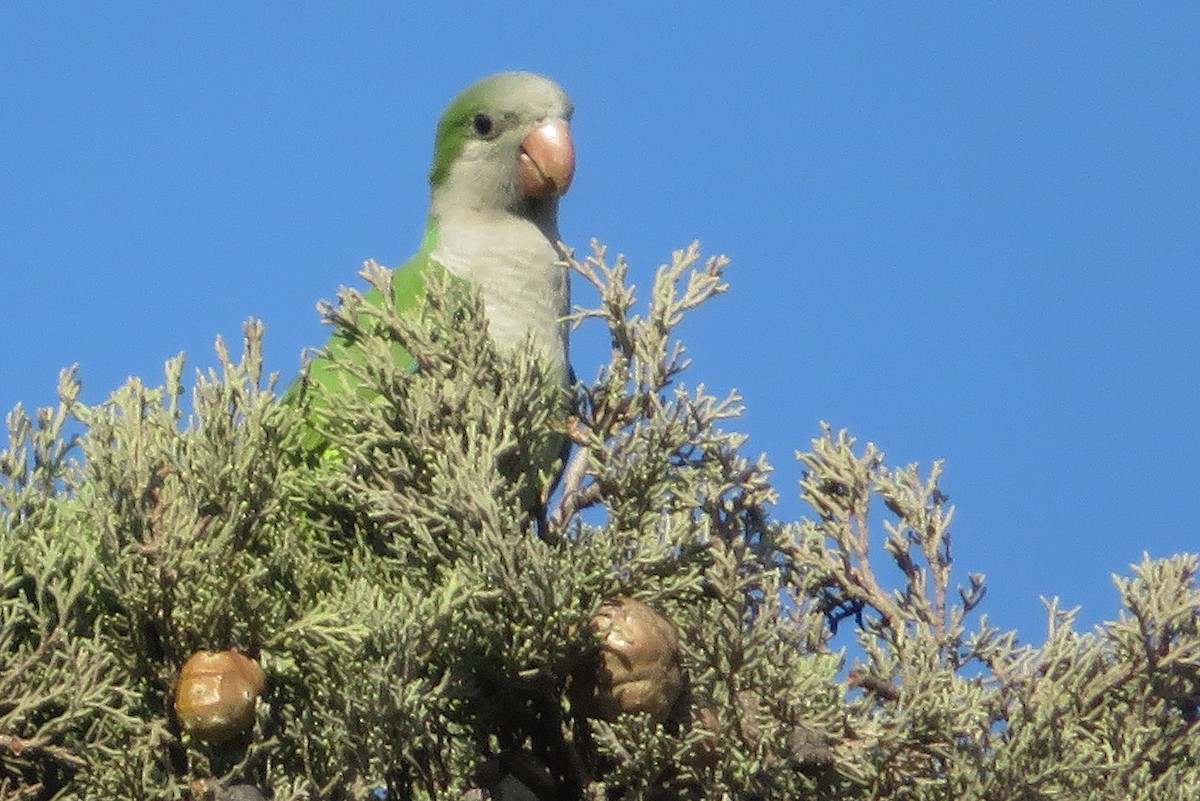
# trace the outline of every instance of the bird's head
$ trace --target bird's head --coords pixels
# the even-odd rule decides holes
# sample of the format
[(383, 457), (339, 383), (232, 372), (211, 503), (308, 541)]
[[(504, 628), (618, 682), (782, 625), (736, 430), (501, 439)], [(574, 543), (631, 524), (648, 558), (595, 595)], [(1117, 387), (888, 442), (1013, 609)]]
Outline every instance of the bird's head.
[(430, 177), (435, 213), (438, 207), (469, 208), (480, 214), (515, 213), (532, 218), (553, 217), (559, 197), (569, 189), (576, 163), (569, 125), (573, 104), (562, 88), (548, 78), (528, 72), (507, 72), (484, 78), (460, 93), (443, 113), (437, 128), (434, 162)]

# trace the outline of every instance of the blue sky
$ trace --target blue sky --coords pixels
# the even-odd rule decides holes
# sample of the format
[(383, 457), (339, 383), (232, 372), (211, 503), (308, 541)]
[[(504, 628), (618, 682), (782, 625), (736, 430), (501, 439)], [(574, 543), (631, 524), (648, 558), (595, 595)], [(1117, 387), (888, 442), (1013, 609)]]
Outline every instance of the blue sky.
[[(505, 69), (531, 69), (555, 77), (573, 95), (579, 168), (561, 214), (563, 238), (583, 250), (592, 236), (629, 255), (641, 287), (671, 251), (699, 238), (708, 252), (729, 254), (731, 292), (694, 316), (682, 333), (695, 363), (688, 382), (744, 394), (750, 452), (766, 451), (777, 470), (781, 519), (800, 516), (793, 452), (819, 433), (820, 419), (879, 444), (895, 464), (946, 459), (945, 487), (956, 506), (957, 567), (989, 575), (989, 616), (1038, 643), (1045, 629), (1039, 595), (1058, 595), (1090, 624), (1116, 614), (1110, 575), (1142, 557), (1200, 549), (1194, 509), (1200, 465), (1200, 131), (1200, 7), (1194, 3), (1124, 4), (717, 4), (572, 8), (559, 3), (361, 5), (126, 4), (43, 11), (38, 4), (0, 4), (0, 294), (4, 321), (0, 408), (52, 403), (58, 369), (78, 361), (88, 402), (98, 402), (131, 374), (159, 382), (164, 360), (185, 350), (193, 367), (211, 366), (216, 334), (235, 341), (249, 315), (268, 323), (268, 365), (290, 379), (302, 348), (325, 340), (313, 304), (356, 279), (363, 258), (397, 265), (416, 248), (424, 218), (433, 126), (446, 101), (477, 77)], [(604, 337), (592, 329), (574, 339), (576, 370), (590, 378), (604, 359)]]

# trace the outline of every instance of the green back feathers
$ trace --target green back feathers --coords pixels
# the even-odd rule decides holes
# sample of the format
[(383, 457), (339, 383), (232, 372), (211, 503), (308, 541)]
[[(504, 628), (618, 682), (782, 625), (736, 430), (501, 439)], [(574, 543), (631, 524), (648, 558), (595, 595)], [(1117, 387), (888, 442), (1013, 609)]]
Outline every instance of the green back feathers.
[[(440, 268), (432, 259), (430, 255), (437, 242), (437, 221), (430, 219), (421, 246), (417, 253), (404, 264), (393, 272), (393, 306), (399, 312), (408, 312), (417, 308), (425, 294), (425, 282), (430, 269)], [(310, 362), (308, 375), (310, 383), (317, 385), (319, 393), (334, 393), (342, 390), (339, 371), (333, 361), (361, 363), (363, 358), (361, 351), (344, 331), (335, 331), (326, 347), (325, 352)], [(364, 296), (364, 303), (378, 308), (384, 304), (383, 295), (378, 288), (372, 287)], [(413, 357), (396, 344), (398, 362), (408, 362)], [(361, 324), (368, 328), (366, 318), (363, 314), (359, 319)]]
[[(373, 393), (360, 384), (349, 372), (350, 365), (363, 366), (366, 353), (346, 331), (336, 329), (321, 353), (308, 364), (306, 372), (289, 387), (284, 396), (286, 402), (303, 402), (308, 412), (308, 425), (302, 435), (302, 443), (307, 451), (319, 452), (325, 448), (326, 440), (322, 430), (327, 430), (329, 423), (327, 412), (330, 398), (349, 389), (364, 397)], [(437, 243), (437, 220), (429, 219), (419, 252), (392, 273), (393, 305), (398, 312), (407, 313), (416, 309), (425, 297), (426, 283), (431, 270), (441, 269), (430, 255)], [(415, 370), (415, 362), (411, 354), (399, 343), (392, 343), (391, 354), (397, 364), (408, 364)], [(373, 287), (362, 297), (365, 304), (379, 308), (384, 304), (384, 295), (378, 288)], [(364, 328), (373, 328), (366, 314), (357, 317)]]

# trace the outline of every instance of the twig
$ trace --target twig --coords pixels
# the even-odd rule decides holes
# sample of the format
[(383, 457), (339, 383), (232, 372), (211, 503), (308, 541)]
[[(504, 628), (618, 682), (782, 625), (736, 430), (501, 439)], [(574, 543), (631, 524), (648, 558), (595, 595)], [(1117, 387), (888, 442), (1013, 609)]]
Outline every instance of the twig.
[(86, 761), (67, 748), (50, 744), (45, 740), (24, 739), (14, 735), (0, 734), (0, 747), (7, 751), (17, 758), (28, 756), (36, 757), (41, 756), (75, 768), (81, 768), (86, 765)]
[(598, 503), (602, 499), (598, 484), (583, 485), (588, 475), (589, 459), (585, 444), (582, 422), (574, 417), (568, 422), (567, 431), (568, 435), (579, 447), (571, 457), (563, 473), (563, 496), (548, 521), (548, 527), (553, 533), (561, 530), (569, 519), (583, 509)]

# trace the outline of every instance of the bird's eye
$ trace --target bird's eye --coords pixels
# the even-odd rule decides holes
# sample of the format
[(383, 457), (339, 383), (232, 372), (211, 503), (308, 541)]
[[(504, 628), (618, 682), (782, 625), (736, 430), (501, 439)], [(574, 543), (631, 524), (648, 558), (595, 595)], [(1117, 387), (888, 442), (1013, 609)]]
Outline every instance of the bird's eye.
[(492, 134), (494, 126), (492, 118), (488, 115), (484, 113), (477, 113), (472, 120), (472, 127), (475, 133), (480, 136), (486, 137)]

